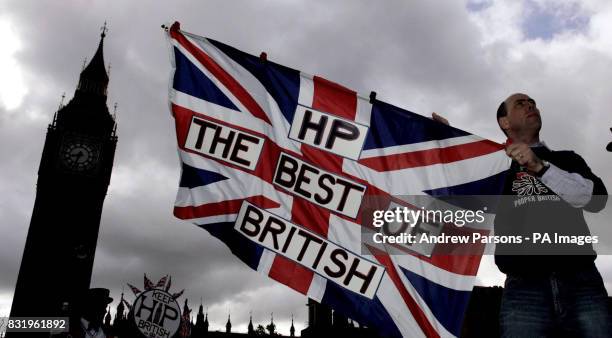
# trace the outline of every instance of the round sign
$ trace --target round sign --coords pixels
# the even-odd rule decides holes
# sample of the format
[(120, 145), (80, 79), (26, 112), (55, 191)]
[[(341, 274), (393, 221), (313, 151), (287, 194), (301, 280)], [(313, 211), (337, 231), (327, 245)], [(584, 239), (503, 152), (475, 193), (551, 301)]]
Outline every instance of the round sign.
[(135, 301), (133, 306), (135, 323), (138, 329), (143, 333), (145, 337), (152, 338), (163, 338), (172, 337), (178, 330), (181, 320), (181, 310), (177, 301), (173, 298), (171, 294), (159, 289), (153, 289), (141, 293)]

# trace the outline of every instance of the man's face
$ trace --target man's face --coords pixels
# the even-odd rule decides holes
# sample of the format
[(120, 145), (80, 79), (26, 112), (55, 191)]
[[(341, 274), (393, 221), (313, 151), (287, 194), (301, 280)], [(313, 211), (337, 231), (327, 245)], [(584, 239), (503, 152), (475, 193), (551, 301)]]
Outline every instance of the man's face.
[(516, 134), (533, 133), (537, 134), (541, 128), (542, 123), (540, 113), (534, 100), (527, 95), (518, 93), (520, 94), (514, 94), (506, 99), (506, 107), (507, 115), (499, 119), (499, 122), (502, 129), (508, 130), (508, 129)]

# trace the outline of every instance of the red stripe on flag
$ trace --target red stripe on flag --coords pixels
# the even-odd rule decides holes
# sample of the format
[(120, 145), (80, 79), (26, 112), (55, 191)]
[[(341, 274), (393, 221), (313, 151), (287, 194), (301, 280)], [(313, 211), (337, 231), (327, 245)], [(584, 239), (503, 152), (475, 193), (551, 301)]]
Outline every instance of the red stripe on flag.
[[(355, 119), (356, 113), (357, 101), (356, 92), (350, 90), (340, 85), (320, 77), (314, 76), (313, 78), (314, 86), (312, 108), (351, 120)], [(316, 148), (305, 145), (303, 145), (301, 149), (305, 157), (315, 164), (335, 172), (342, 173), (342, 157), (328, 152), (322, 151)]]
[[(410, 250), (399, 244), (386, 244), (402, 252), (407, 255), (411, 255), (417, 258), (434, 266), (452, 273), (470, 276), (476, 276), (479, 267), (481, 255), (476, 255), (476, 249), (469, 254), (443, 254), (435, 252), (429, 257), (417, 254), (414, 251)], [(466, 251), (471, 249), (462, 249)]]
[[(476, 276), (480, 262), (480, 257), (484, 252), (487, 244), (481, 243), (456, 243), (436, 244), (430, 257), (423, 256), (416, 253), (407, 246), (400, 244), (385, 244), (421, 260), (439, 268), (457, 274), (469, 276)], [(457, 226), (449, 224), (445, 224), (441, 232), (448, 236), (468, 236), (472, 237), (474, 233), (479, 233), (484, 236), (490, 235), (490, 231)]]
[(184, 108), (173, 103), (171, 105), (172, 112), (175, 120), (175, 125), (177, 141), (177, 145), (181, 148), (183, 148), (187, 139), (188, 133), (192, 118), (196, 113), (186, 108)]
[(258, 104), (241, 84), (237, 81), (201, 49), (192, 43), (181, 33), (177, 31), (171, 31), (170, 33), (173, 38), (188, 51), (230, 91), (249, 111), (254, 116), (262, 120), (271, 125), (272, 124), (264, 110)]
[(314, 91), (312, 107), (315, 109), (333, 114), (350, 120), (354, 120), (356, 115), (357, 101), (356, 92), (349, 89), (338, 84), (317, 76), (313, 76), (314, 87)]
[(287, 258), (277, 254), (269, 272), (269, 276), (279, 282), (284, 284), (305, 295), (307, 294), (314, 275), (312, 271), (302, 266)]
[(238, 213), (242, 204), (245, 200), (254, 204), (261, 208), (267, 209), (280, 207), (280, 204), (262, 195), (252, 196), (245, 199), (226, 200), (221, 202), (209, 203), (197, 206), (174, 207), (174, 214), (177, 218), (184, 219), (190, 219), (228, 214), (234, 214)]
[[(357, 103), (356, 93), (327, 80), (315, 76), (312, 108), (353, 120), (356, 114), (356, 107)], [(330, 211), (305, 200), (300, 197), (293, 198), (291, 221), (326, 237), (329, 226)], [(273, 278), (284, 283), (298, 283), (298, 287), (302, 287), (305, 295), (312, 280), (313, 273), (296, 263), (283, 258), (274, 261), (270, 273)], [(301, 148), (304, 159), (331, 172), (342, 173), (342, 157), (306, 145), (302, 145)], [(297, 287), (292, 287), (299, 291)]]
[[(480, 259), (486, 247), (485, 243), (473, 243), (469, 244), (445, 244), (436, 246), (430, 258), (422, 258), (422, 260), (430, 262), (431, 264), (448, 271), (459, 274), (471, 276), (476, 276), (480, 262)], [(484, 236), (491, 234), (489, 230), (476, 229), (468, 227), (461, 227), (450, 224), (446, 224), (441, 232), (450, 236), (468, 236), (472, 237), (474, 233), (479, 233)]]
[(380, 172), (385, 171), (404, 169), (431, 165), (436, 164), (444, 164), (481, 156), (501, 150), (503, 146), (489, 140), (483, 140), (465, 144), (433, 149), (375, 157), (360, 159), (359, 163)]
[(429, 321), (426, 315), (407, 290), (402, 282), (400, 277), (396, 269), (389, 256), (385, 253), (366, 244), (368, 248), (374, 256), (386, 269), (388, 275), (392, 281), (419, 326), (425, 335), (430, 338), (435, 337), (440, 337), (438, 333)]
[(301, 197), (296, 197), (293, 199), (292, 212), (292, 216), (291, 221), (297, 224), (303, 225), (310, 230), (322, 236), (327, 237), (329, 223), (330, 211), (305, 200), (301, 199)]
[[(312, 108), (349, 119), (354, 120), (356, 113), (357, 101), (356, 92), (350, 90), (328, 80), (316, 76), (313, 78), (314, 86)], [(326, 209), (317, 206), (310, 202), (299, 197), (294, 199), (292, 210), (292, 221), (327, 237), (330, 212)], [(329, 171), (337, 173), (342, 173), (342, 157), (304, 144), (301, 147), (304, 158), (308, 161)]]

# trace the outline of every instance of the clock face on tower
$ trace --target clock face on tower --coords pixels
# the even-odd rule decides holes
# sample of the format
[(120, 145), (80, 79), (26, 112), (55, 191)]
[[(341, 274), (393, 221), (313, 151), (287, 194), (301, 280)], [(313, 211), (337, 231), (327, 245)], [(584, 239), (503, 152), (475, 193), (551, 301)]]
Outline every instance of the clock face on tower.
[(80, 139), (69, 139), (64, 142), (61, 152), (61, 160), (65, 167), (73, 171), (82, 172), (89, 171), (97, 165), (98, 159), (98, 148), (94, 143)]

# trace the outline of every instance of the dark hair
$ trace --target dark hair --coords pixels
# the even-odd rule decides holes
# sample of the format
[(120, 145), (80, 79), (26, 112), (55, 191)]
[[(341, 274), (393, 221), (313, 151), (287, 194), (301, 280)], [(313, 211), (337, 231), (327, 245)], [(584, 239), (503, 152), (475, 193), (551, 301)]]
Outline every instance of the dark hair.
[[(506, 104), (505, 101), (502, 101), (497, 110), (497, 119), (499, 120), (499, 118), (507, 116)], [(500, 128), (505, 135), (508, 136), (507, 132), (502, 128), (500, 124)], [(499, 125), (499, 121), (498, 122)]]
[(497, 110), (497, 119), (498, 119), (507, 115), (507, 113), (505, 101), (502, 101)]

